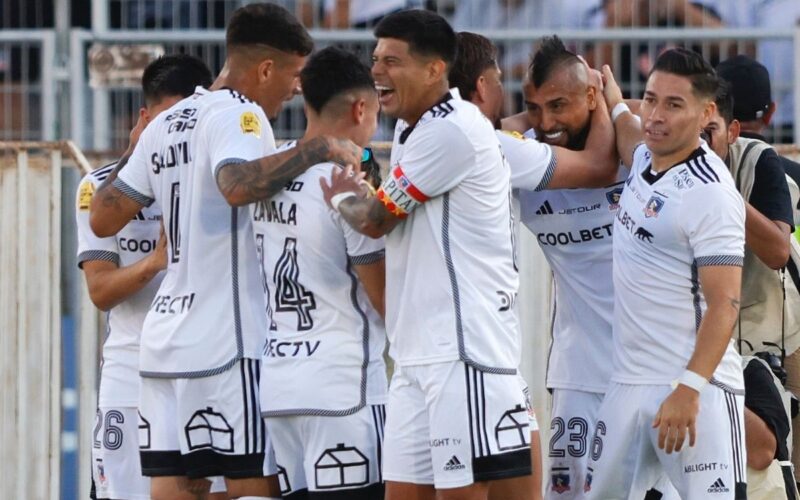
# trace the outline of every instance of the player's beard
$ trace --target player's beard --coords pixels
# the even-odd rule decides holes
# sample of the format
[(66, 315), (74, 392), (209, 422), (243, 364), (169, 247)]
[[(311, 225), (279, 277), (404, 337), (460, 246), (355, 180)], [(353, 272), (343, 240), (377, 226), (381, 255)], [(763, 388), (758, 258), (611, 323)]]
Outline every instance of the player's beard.
[(585, 148), (586, 142), (590, 130), (590, 126), (588, 123), (579, 133), (574, 136), (570, 135), (567, 143), (565, 148), (576, 151), (581, 151)]

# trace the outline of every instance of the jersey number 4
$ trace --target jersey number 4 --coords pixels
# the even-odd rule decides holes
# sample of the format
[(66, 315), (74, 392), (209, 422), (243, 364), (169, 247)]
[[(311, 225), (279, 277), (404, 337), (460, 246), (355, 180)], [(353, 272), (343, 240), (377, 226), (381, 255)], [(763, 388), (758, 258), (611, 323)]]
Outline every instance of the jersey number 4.
[(283, 252), (276, 263), (273, 276), (276, 287), (275, 294), (276, 312), (295, 312), (297, 316), (297, 329), (301, 331), (310, 330), (313, 326), (312, 310), (316, 309), (316, 304), (314, 294), (306, 289), (298, 282), (299, 272), (297, 253), (297, 239), (286, 237)]

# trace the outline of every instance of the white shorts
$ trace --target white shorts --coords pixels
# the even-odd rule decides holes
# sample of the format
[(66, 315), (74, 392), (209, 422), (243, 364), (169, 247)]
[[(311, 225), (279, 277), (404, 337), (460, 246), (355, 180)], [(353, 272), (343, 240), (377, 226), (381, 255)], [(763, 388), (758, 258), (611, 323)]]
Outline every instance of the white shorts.
[(277, 472), (271, 443), (260, 415), (258, 386), (260, 361), (244, 358), (223, 373), (207, 377), (186, 379), (171, 379), (143, 378), (141, 382), (139, 440), (143, 475), (149, 476), (186, 476), (193, 478), (220, 476), (236, 479), (267, 476)]
[(481, 372), (458, 361), (418, 366), (396, 366), (390, 386), (384, 446), (383, 473), (385, 480), (417, 484), (434, 484), (436, 488), (455, 488), (469, 485), (475, 482), (523, 476), (531, 473), (530, 434), (525, 400), (515, 375), (503, 375)]
[(126, 407), (100, 407), (97, 411), (93, 435), (92, 458), (92, 475), (98, 499), (115, 499), (148, 500), (150, 496), (150, 480), (142, 475), (139, 453), (138, 436), (138, 416), (136, 408)]
[(603, 394), (564, 389), (553, 389), (550, 430), (549, 455), (549, 471), (545, 496), (546, 500), (583, 498), (583, 489), (591, 442), (597, 422), (597, 417), (603, 398)]
[(696, 423), (696, 445), (690, 448), (687, 441), (681, 451), (668, 454), (658, 448), (658, 429), (651, 426), (661, 404), (672, 391), (671, 386), (629, 385), (612, 383), (601, 406), (584, 488), (589, 492), (586, 498), (607, 500), (635, 498), (640, 499), (665, 473), (683, 500), (746, 499), (744, 431), (743, 395), (708, 383), (700, 395), (700, 408)]
[(329, 494), (337, 491), (345, 498), (356, 500), (362, 499), (383, 498), (383, 488), (380, 469), (381, 451), (385, 413), (384, 405), (368, 405), (350, 416), (286, 416), (265, 418), (268, 432), (273, 439), (281, 489), (283, 497), (305, 490)]

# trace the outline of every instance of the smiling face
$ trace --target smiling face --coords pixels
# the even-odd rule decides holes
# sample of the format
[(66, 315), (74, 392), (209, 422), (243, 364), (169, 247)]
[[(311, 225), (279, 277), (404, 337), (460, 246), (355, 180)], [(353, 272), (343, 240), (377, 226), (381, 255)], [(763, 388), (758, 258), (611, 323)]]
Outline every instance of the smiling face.
[(583, 148), (588, 131), (591, 113), (596, 108), (596, 89), (588, 85), (585, 70), (580, 64), (567, 64), (554, 69), (550, 77), (537, 88), (530, 82), (525, 83), (523, 90), (529, 123), (535, 131), (538, 140), (552, 145), (566, 147), (570, 149), (579, 150)]
[(429, 58), (411, 52), (409, 44), (402, 40), (391, 38), (379, 38), (373, 54), (373, 61), (372, 72), (379, 95), (379, 99), (383, 112), (392, 117), (402, 119), (410, 123), (416, 122), (429, 106), (427, 95), (429, 91), (431, 82), (433, 61)]
[(716, 107), (710, 100), (701, 99), (693, 92), (691, 80), (687, 77), (661, 71), (654, 71), (649, 77), (640, 111), (643, 122), (644, 141), (654, 156), (666, 157), (686, 155), (699, 145), (699, 134), (709, 121)]

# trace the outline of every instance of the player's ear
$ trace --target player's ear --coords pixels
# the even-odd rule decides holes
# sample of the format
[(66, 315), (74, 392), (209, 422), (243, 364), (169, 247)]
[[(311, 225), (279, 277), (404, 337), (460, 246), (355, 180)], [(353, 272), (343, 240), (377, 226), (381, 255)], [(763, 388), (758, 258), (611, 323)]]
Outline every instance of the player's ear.
[[(486, 98), (487, 90), (487, 82), (485, 77), (481, 74), (476, 81), (475, 91), (474, 93), (477, 97), (478, 102), (485, 102)], [(462, 96), (463, 98), (471, 100), (473, 96)]]
[(366, 102), (364, 98), (358, 97), (351, 106), (351, 110), (353, 122), (357, 125), (363, 124), (366, 116)]
[(257, 74), (259, 83), (263, 83), (269, 79), (273, 72), (275, 68), (275, 62), (272, 58), (268, 58), (263, 60), (258, 64), (257, 69)]
[(141, 107), (139, 110), (139, 115), (142, 120), (144, 120), (144, 123), (147, 124), (151, 121), (153, 117), (150, 114), (146, 107)]
[(594, 111), (597, 106), (597, 88), (593, 85), (587, 85), (587, 93), (586, 95), (588, 107), (590, 111)]
[(701, 117), (701, 130), (705, 128), (709, 123), (717, 110), (717, 104), (712, 100), (708, 100), (704, 106), (703, 111)]
[(728, 127), (728, 144), (732, 144), (739, 138), (741, 130), (741, 123), (735, 119), (731, 121)]
[(443, 60), (439, 59), (433, 59), (428, 65), (428, 77), (430, 82), (436, 82), (445, 77), (446, 77), (447, 65)]

